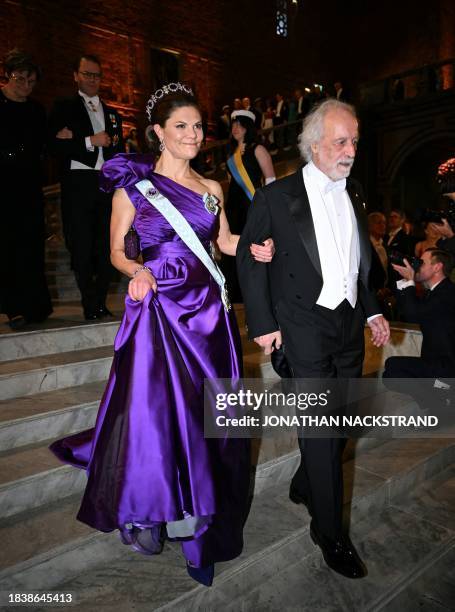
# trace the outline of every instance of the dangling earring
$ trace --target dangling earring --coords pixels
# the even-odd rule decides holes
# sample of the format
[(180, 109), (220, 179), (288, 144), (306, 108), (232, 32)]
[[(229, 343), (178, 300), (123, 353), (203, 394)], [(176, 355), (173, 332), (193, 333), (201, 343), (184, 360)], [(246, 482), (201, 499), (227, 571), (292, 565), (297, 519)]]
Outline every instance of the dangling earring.
[(160, 141), (160, 145), (159, 148), (160, 152), (163, 152), (165, 148), (165, 146), (164, 139)]

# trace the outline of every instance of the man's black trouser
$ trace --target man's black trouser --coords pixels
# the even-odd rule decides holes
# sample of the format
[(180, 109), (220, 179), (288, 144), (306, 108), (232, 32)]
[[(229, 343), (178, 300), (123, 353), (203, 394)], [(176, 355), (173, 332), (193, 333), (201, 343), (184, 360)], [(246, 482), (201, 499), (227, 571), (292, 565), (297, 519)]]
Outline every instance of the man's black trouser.
[[(289, 312), (286, 307), (279, 305), (276, 313), (282, 332), (287, 358), (292, 369), (294, 378), (326, 379), (331, 378), (353, 379), (361, 377), (364, 352), (364, 315), (359, 303), (353, 308), (345, 299), (336, 309), (332, 310), (316, 305), (312, 309)], [(301, 463), (292, 480), (292, 486), (308, 499), (309, 507), (318, 530), (329, 538), (340, 537), (342, 530), (343, 489), (342, 456), (346, 441), (345, 437), (327, 438), (305, 437), (304, 430), (298, 440), (302, 457)]]
[(67, 247), (71, 255), (71, 263), (81, 295), (82, 306), (85, 312), (96, 312), (100, 307), (104, 306), (112, 274), (112, 267), (110, 261), (110, 224), (112, 195), (101, 192), (99, 188), (99, 172), (94, 170), (69, 170), (62, 179), (62, 218), (64, 235)]

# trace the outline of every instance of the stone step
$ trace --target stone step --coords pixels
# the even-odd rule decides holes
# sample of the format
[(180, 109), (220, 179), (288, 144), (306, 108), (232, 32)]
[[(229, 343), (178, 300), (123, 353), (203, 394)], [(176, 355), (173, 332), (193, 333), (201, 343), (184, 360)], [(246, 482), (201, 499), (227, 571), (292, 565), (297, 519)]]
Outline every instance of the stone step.
[(108, 560), (112, 561), (125, 552), (117, 533), (107, 534), (96, 531), (76, 519), (81, 497), (79, 494), (58, 501), (33, 511), (28, 511), (11, 519), (0, 521), (0, 533), (4, 539), (2, 543), (2, 555), (0, 559), (0, 583), (3, 589), (5, 585), (17, 583), (18, 575), (28, 576), (29, 584), (38, 577), (38, 573), (44, 569), (43, 581), (49, 580), (51, 574), (54, 574), (54, 582), (59, 583), (62, 573), (70, 576), (74, 572), (83, 571), (85, 567)]
[[(355, 478), (353, 502), (351, 508), (351, 536), (361, 556), (367, 563), (369, 574), (365, 579), (353, 581), (345, 579), (330, 570), (323, 561), (320, 549), (313, 544), (309, 536), (307, 523), (287, 534), (277, 543), (261, 550), (256, 556), (242, 564), (240, 559), (232, 563), (211, 589), (197, 587), (167, 603), (150, 607), (161, 612), (176, 610), (224, 610), (232, 612), (258, 610), (263, 611), (300, 610), (304, 611), (325, 610), (371, 610), (376, 598), (382, 597), (385, 590), (394, 588), (398, 582), (413, 576), (417, 568), (454, 544), (455, 533), (436, 520), (431, 522), (424, 516), (419, 516), (406, 509), (405, 502), (410, 491), (417, 489), (412, 467), (410, 472), (405, 469), (392, 475), (388, 471), (381, 471), (383, 476), (389, 473), (389, 477), (376, 493), (364, 496), (360, 504), (356, 503)], [(374, 463), (398, 457), (394, 451), (388, 456), (387, 444), (372, 452), (365, 466), (360, 459), (355, 470), (364, 470), (371, 475), (370, 468), (374, 456)], [(446, 461), (450, 464), (453, 460), (453, 447), (442, 464), (433, 464), (428, 474), (422, 475), (431, 490), (439, 476), (431, 478), (431, 470), (436, 469), (439, 474)], [(283, 528), (289, 523), (287, 517), (272, 511), (269, 515), (268, 529)], [(454, 494), (449, 492), (455, 483), (453, 468), (443, 474), (450, 482), (442, 514), (449, 512)], [(412, 456), (417, 448), (401, 441), (403, 459), (407, 446)], [(91, 573), (92, 584), (99, 584), (97, 569)], [(380, 489), (386, 489), (386, 499), (380, 499)], [(154, 585), (146, 595), (151, 603)], [(395, 500), (402, 500), (403, 507), (394, 506)], [(91, 611), (91, 599), (86, 604)], [(435, 506), (430, 504), (428, 515)], [(391, 612), (402, 608), (390, 608)], [(408, 610), (422, 609), (415, 607)]]
[(60, 499), (78, 492), (84, 487), (85, 479), (85, 472), (60, 463), (48, 449), (48, 443), (8, 451), (0, 456), (0, 519), (20, 513)]
[(69, 273), (73, 273), (71, 270), (69, 258), (68, 260), (46, 259), (45, 266), (46, 271), (51, 274), (56, 272)]
[[(21, 398), (12, 402), (1, 402), (0, 407), (0, 447), (3, 451), (0, 457), (0, 518), (47, 503), (60, 496), (56, 489), (56, 482), (62, 497), (85, 483), (75, 478), (75, 472), (62, 464), (47, 450), (50, 443), (49, 435), (56, 439), (94, 426), (99, 403), (105, 385), (103, 381), (57, 391)], [(299, 453), (293, 450), (298, 445), (295, 437), (288, 440), (263, 440), (261, 448), (260, 461), (264, 462), (256, 476), (256, 493), (277, 483), (278, 471), (282, 480), (288, 480), (299, 464)], [(381, 445), (385, 441), (372, 438), (364, 438), (348, 446), (345, 453), (345, 461), (351, 460), (361, 453)], [(277, 447), (294, 451), (284, 457), (275, 457)], [(266, 461), (271, 456), (274, 460)]]
[[(62, 464), (48, 449), (49, 444), (55, 439), (89, 428), (94, 424), (99, 403), (106, 383), (101, 381), (0, 402), (0, 448), (4, 451), (0, 455), (0, 519), (47, 503), (81, 489), (85, 483), (80, 471)], [(298, 450), (284, 458), (277, 457), (277, 444), (281, 449), (294, 450), (297, 446), (296, 437), (286, 435), (284, 440), (269, 439), (263, 442), (262, 461), (272, 458), (265, 467), (261, 465), (261, 476), (256, 479), (257, 491), (268, 487), (277, 481), (277, 469), (283, 479), (289, 479), (299, 462)]]
[(54, 258), (69, 259), (70, 257), (69, 252), (64, 244), (47, 244), (45, 250), (46, 258)]
[(46, 248), (45, 255), (45, 260), (57, 260), (55, 259), (63, 260), (65, 259), (69, 261), (70, 259), (70, 254), (64, 246), (58, 248), (50, 247)]
[[(367, 566), (370, 574), (362, 580), (347, 580), (336, 574), (325, 566), (319, 548), (314, 546), (307, 533), (303, 533), (260, 562), (241, 578), (236, 576), (216, 586), (210, 594), (203, 590), (198, 597), (175, 600), (170, 605), (161, 607), (160, 611), (175, 609), (183, 611), (191, 609), (217, 609), (221, 606), (225, 611), (274, 610), (298, 610), (304, 612), (316, 610), (377, 611), (453, 610), (453, 585), (446, 578), (455, 577), (454, 564), (441, 567), (444, 561), (454, 560), (455, 532), (446, 526), (410, 512), (405, 508), (398, 508), (392, 504), (372, 512), (370, 516), (354, 510), (351, 531), (351, 536)], [(411, 592), (409, 598), (393, 599), (384, 607), (383, 603), (403, 585), (413, 581), (421, 585), (421, 581), (417, 577), (423, 568), (433, 568), (427, 573), (434, 578), (433, 584), (426, 582), (436, 597), (427, 599), (425, 607)], [(443, 571), (439, 575), (435, 573), (435, 561)], [(452, 471), (451, 486), (455, 484)]]
[(106, 322), (88, 323), (81, 318), (80, 324), (75, 324), (71, 322), (66, 326), (32, 331), (23, 331), (0, 335), (0, 362), (9, 361), (72, 351), (110, 346), (113, 344), (119, 324), (119, 320), (110, 320)]
[[(245, 549), (240, 558), (230, 562), (218, 564), (214, 586), (210, 589), (197, 586), (187, 575), (178, 545), (167, 543), (162, 555), (149, 559), (121, 546), (114, 534), (105, 535), (87, 531), (73, 519), (78, 502), (69, 500), (1, 521), (0, 536), (6, 543), (6, 556), (0, 576), (3, 590), (45, 590), (58, 587), (59, 592), (73, 592), (77, 598), (74, 609), (88, 612), (102, 609), (120, 612), (127, 610), (237, 610), (361, 610), (380, 593), (384, 583), (389, 587), (424, 557), (448, 541), (450, 535), (444, 527), (419, 519), (412, 511), (390, 506), (421, 482), (430, 479), (454, 460), (455, 446), (449, 440), (392, 440), (363, 454), (356, 462), (349, 461), (344, 464), (346, 501), (351, 500), (351, 531), (353, 540), (369, 566), (370, 576), (361, 581), (348, 581), (328, 570), (322, 562), (319, 549), (313, 546), (308, 537), (309, 517), (304, 508), (291, 503), (287, 496), (289, 481), (281, 482), (256, 493), (245, 529)], [(47, 537), (49, 525), (53, 526), (51, 537)], [(268, 465), (258, 467), (259, 474)], [(277, 465), (277, 477), (283, 473)], [(290, 453), (295, 466), (295, 453)]]
[(94, 424), (99, 403), (105, 387), (106, 381), (101, 381), (78, 386), (14, 399), (0, 401), (0, 450), (5, 451), (49, 440), (50, 437), (57, 438), (86, 429), (91, 428)]
[(445, 470), (427, 481), (406, 496), (401, 496), (394, 502), (392, 507), (417, 517), (421, 520), (448, 530), (451, 536), (420, 561), (418, 565), (396, 582), (391, 590), (380, 594), (370, 607), (371, 612), (386, 612), (423, 610), (446, 612), (455, 608), (455, 468), (453, 464)]
[(47, 282), (49, 287), (68, 288), (77, 288), (76, 281), (73, 272), (69, 270), (70, 271), (51, 272), (47, 270), (46, 276)]
[[(14, 515), (52, 502), (81, 490), (85, 485), (85, 475), (83, 471), (63, 464), (49, 451), (48, 447), (53, 440), (48, 439), (32, 445), (10, 449), (0, 455), (0, 519)], [(257, 491), (261, 491), (271, 486), (281, 479), (288, 480), (300, 461), (298, 451), (294, 451), (284, 458), (280, 457), (259, 466), (256, 482)], [(90, 415), (93, 419), (95, 407)]]
[(110, 370), (113, 354), (112, 345), (103, 347), (65, 352), (9, 361), (0, 363), (0, 399), (8, 399), (75, 386), (106, 379)]
[(68, 253), (63, 254), (58, 254), (54, 252), (46, 252), (45, 257), (45, 269), (60, 269), (71, 270), (71, 259)]
[[(4, 553), (0, 561), (0, 582), (4, 589), (7, 582), (13, 584), (25, 578), (29, 585), (36, 579), (35, 570), (44, 572), (43, 579), (49, 583), (50, 573), (54, 572), (54, 584), (60, 582), (64, 574), (69, 578), (77, 568), (81, 571), (98, 559), (100, 555), (110, 559), (120, 555), (134, 560), (137, 556), (119, 543), (118, 534), (107, 535), (93, 530), (75, 520), (80, 501), (80, 495), (71, 495), (62, 499), (57, 498), (44, 505), (26, 510), (6, 518), (0, 518), (0, 537), (5, 544)], [(258, 496), (267, 488), (282, 484), (286, 486), (298, 463), (298, 452), (293, 452), (288, 456), (266, 462), (257, 467), (255, 492)], [(48, 467), (54, 465), (53, 457), (50, 452), (47, 457), (42, 448), (39, 454), (42, 462), (47, 462)], [(83, 475), (83, 480), (79, 483), (81, 491), (85, 484), (85, 475), (81, 469), (69, 468), (72, 472)], [(67, 491), (64, 483), (61, 492)], [(3, 508), (3, 499), (0, 505)]]
[[(61, 286), (54, 284), (48, 286), (51, 297), (53, 301), (63, 302), (76, 301), (81, 300), (81, 296), (76, 284), (68, 286)], [(119, 294), (126, 293), (128, 281), (126, 279), (118, 282), (112, 282), (109, 287), (109, 294)]]
[[(51, 291), (56, 288), (60, 289), (71, 288), (77, 289), (77, 285), (74, 274), (71, 270), (66, 271), (47, 271), (46, 276), (48, 285)], [(118, 280), (113, 280), (111, 283), (109, 288), (111, 292), (117, 292), (121, 287), (126, 291), (129, 282), (129, 278), (125, 276), (121, 276)]]
[(75, 301), (79, 300), (80, 302), (81, 296), (79, 290), (75, 287), (65, 287), (61, 288), (54, 285), (49, 285), (49, 291), (50, 295), (53, 302), (63, 303)]

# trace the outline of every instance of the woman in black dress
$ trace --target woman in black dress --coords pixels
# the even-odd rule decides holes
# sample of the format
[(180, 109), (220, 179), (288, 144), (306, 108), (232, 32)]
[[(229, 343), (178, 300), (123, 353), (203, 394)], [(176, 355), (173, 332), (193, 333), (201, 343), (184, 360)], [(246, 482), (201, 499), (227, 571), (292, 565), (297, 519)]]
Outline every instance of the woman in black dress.
[[(235, 110), (231, 116), (231, 153), (226, 164), (230, 174), (230, 182), (226, 205), (226, 215), (231, 229), (234, 233), (241, 234), (245, 225), (248, 212), (256, 189), (275, 180), (275, 174), (271, 157), (265, 147), (259, 143), (255, 126), (255, 115), (249, 110)], [(243, 302), (237, 278), (235, 258), (223, 255), (222, 266), (227, 279), (230, 297), (232, 302)]]
[(41, 104), (29, 98), (39, 76), (39, 69), (28, 56), (16, 49), (7, 54), (4, 63), (4, 71), (8, 82), (0, 91), (0, 179), (2, 186), (2, 232), (0, 240), (0, 310), (8, 316), (8, 324), (13, 329), (19, 329), (28, 323), (43, 321), (51, 314), (52, 308), (44, 270), (44, 242), (45, 238), (44, 215), (44, 200), (42, 190), (42, 174), (41, 159), (45, 142), (46, 124), (45, 111)]

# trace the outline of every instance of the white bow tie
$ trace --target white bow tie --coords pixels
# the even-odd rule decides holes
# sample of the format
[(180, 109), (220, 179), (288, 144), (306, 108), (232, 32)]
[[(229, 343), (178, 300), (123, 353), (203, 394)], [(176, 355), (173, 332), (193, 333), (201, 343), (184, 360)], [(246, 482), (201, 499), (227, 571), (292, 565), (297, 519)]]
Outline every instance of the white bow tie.
[(99, 103), (99, 98), (100, 97), (96, 96), (92, 98), (90, 98), (87, 100), (87, 104), (91, 110), (95, 111), (98, 109)]
[(346, 187), (346, 179), (340, 179), (342, 180), (334, 181), (329, 181), (326, 185), (324, 189), (324, 193), (327, 194), (332, 191), (344, 191)]

